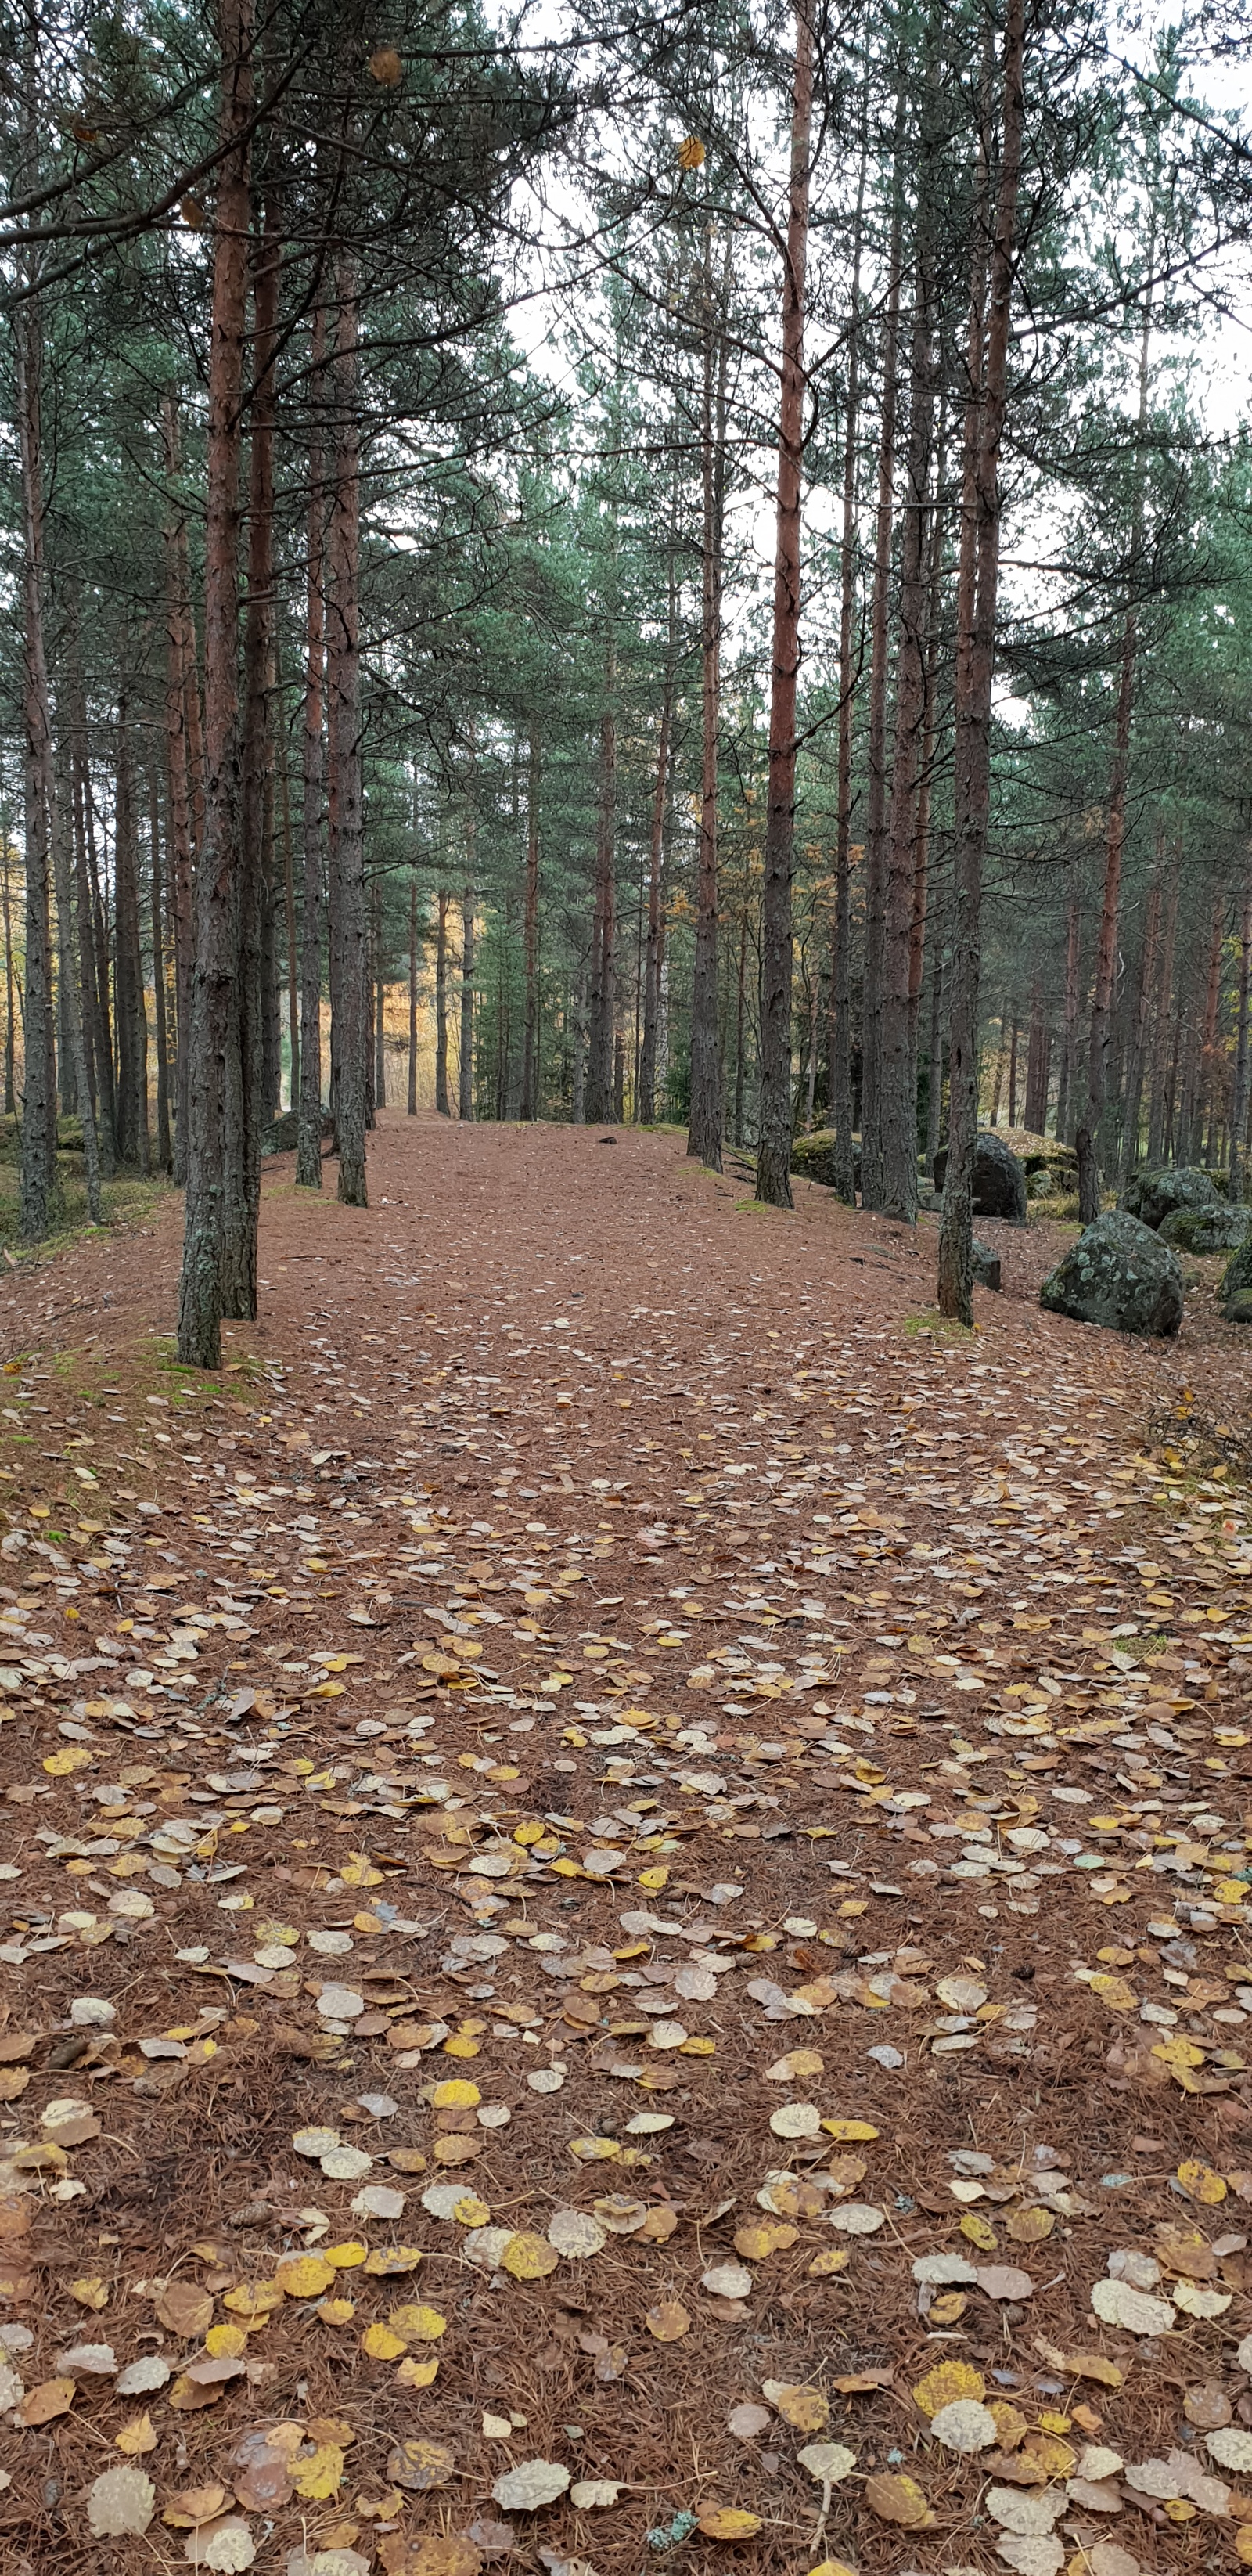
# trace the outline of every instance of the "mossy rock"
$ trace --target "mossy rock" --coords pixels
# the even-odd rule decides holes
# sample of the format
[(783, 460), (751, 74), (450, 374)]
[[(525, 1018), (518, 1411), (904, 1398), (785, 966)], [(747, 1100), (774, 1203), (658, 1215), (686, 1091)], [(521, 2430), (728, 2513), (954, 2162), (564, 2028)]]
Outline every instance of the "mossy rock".
[(1234, 1324), (1252, 1325), (1252, 1288), (1236, 1289), (1223, 1304), (1223, 1313), (1226, 1320)]
[[(972, 1199), (974, 1216), (998, 1218), (1021, 1227), (1027, 1222), (1027, 1190), (1024, 1166), (998, 1131), (982, 1130), (976, 1135)], [(935, 1157), (933, 1171), (935, 1187), (943, 1190), (949, 1154), (945, 1147)]]
[(1168, 1338), (1178, 1332), (1184, 1309), (1184, 1283), (1177, 1256), (1155, 1231), (1122, 1209), (1105, 1214), (1086, 1227), (1042, 1285), (1039, 1302), (1048, 1311), (1124, 1333)]
[(1211, 1208), (1218, 1204), (1218, 1195), (1207, 1172), (1200, 1168), (1183, 1166), (1175, 1168), (1147, 1168), (1133, 1175), (1121, 1193), (1118, 1203), (1119, 1209), (1155, 1230), (1160, 1230), (1166, 1218), (1178, 1211)]
[(1047, 1171), (1059, 1175), (1057, 1186), (1077, 1186), (1077, 1157), (1075, 1147), (1059, 1138), (1041, 1135), (1023, 1128), (1008, 1128), (987, 1131), (1000, 1136), (1023, 1166), (1028, 1176)]
[(1244, 1298), (1252, 1302), (1252, 1230), (1248, 1230), (1223, 1273), (1218, 1292), (1223, 1312), (1227, 1320), (1241, 1322), (1252, 1320), (1252, 1315), (1235, 1309)]
[(1159, 1229), (1160, 1239), (1193, 1256), (1236, 1250), (1244, 1243), (1252, 1213), (1240, 1206), (1216, 1200), (1207, 1206), (1175, 1208), (1163, 1221)]
[[(831, 1189), (838, 1188), (835, 1134), (833, 1130), (820, 1130), (794, 1138), (791, 1152), (791, 1169), (805, 1179)], [(860, 1188), (860, 1154), (853, 1152), (853, 1188)]]

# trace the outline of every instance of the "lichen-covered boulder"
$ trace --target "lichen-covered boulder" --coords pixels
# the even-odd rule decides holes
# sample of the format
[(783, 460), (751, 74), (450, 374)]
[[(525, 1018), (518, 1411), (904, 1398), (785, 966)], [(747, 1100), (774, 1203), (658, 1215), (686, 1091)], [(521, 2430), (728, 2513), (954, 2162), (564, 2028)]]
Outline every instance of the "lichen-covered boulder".
[(1252, 1321), (1252, 1231), (1248, 1231), (1223, 1274), (1218, 1292), (1225, 1318), (1239, 1323)]
[(1001, 1264), (1000, 1257), (975, 1236), (972, 1241), (972, 1273), (975, 1283), (997, 1292), (1002, 1288)]
[[(820, 1185), (834, 1189), (838, 1187), (835, 1134), (833, 1130), (817, 1130), (811, 1133), (798, 1135), (793, 1140), (790, 1162), (791, 1169), (802, 1177)], [(855, 1151), (853, 1158), (853, 1187), (859, 1189), (860, 1173), (860, 1153)]]
[[(266, 1158), (295, 1150), (298, 1143), (299, 1115), (297, 1110), (291, 1109), (281, 1113), (262, 1129), (259, 1144), (260, 1156)], [(323, 1140), (334, 1134), (333, 1121), (328, 1111), (322, 1110), (319, 1130)]]
[(1204, 1206), (1175, 1208), (1165, 1217), (1159, 1229), (1160, 1239), (1181, 1251), (1196, 1255), (1235, 1250), (1243, 1244), (1252, 1216), (1252, 1211), (1216, 1198), (1212, 1203)]
[(1123, 1190), (1118, 1203), (1119, 1209), (1158, 1231), (1166, 1218), (1177, 1211), (1207, 1208), (1220, 1204), (1218, 1194), (1208, 1174), (1199, 1167), (1149, 1168), (1134, 1174)]
[[(972, 1203), (974, 1216), (998, 1218), (1023, 1227), (1027, 1220), (1026, 1173), (1020, 1160), (994, 1131), (980, 1131), (976, 1139)], [(949, 1153), (945, 1147), (936, 1155), (933, 1168), (936, 1189), (943, 1190)]]
[(1039, 1302), (1046, 1310), (1116, 1331), (1164, 1337), (1178, 1333), (1184, 1306), (1183, 1279), (1177, 1256), (1153, 1230), (1123, 1210), (1107, 1213), (1086, 1227), (1042, 1285)]

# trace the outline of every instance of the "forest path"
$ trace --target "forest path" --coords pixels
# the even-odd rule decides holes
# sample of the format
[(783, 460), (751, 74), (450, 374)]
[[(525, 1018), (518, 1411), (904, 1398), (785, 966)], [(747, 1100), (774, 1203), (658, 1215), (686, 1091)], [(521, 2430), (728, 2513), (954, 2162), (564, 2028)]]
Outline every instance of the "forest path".
[[(1252, 1557), (1243, 1484), (1191, 1425), (1247, 1422), (1249, 1361), (1200, 1296), (1174, 1348), (1130, 1344), (1044, 1316), (1032, 1300), (1059, 1236), (995, 1229), (1007, 1293), (978, 1297), (978, 1335), (932, 1338), (933, 1245), (802, 1188), (795, 1216), (751, 1208), (749, 1179), (698, 1172), (673, 1136), (413, 1124), (391, 1112), (371, 1145), (369, 1211), (294, 1192), (287, 1162), (265, 1174), (260, 1325), (231, 1327), (222, 1376), (201, 1382), (170, 1365), (178, 1203), (142, 1238), (92, 1240), (7, 1280), (3, 1633), (5, 1993), (0, 2045), (0, 2333), (25, 2392), (0, 2514), (8, 2565), (251, 2564), (289, 2576), (473, 2576), (477, 2565), (711, 2568), (738, 2535), (758, 2568), (801, 2572), (830, 2554), (865, 2570), (967, 2564), (1131, 2576), (1252, 2517), (1221, 2470), (1241, 2468), (1252, 2276), (1239, 2209), (1251, 2195), (1243, 1929)], [(156, 2511), (139, 2559), (102, 2532)], [(986, 2397), (998, 2414), (946, 2418), (944, 2402)]]

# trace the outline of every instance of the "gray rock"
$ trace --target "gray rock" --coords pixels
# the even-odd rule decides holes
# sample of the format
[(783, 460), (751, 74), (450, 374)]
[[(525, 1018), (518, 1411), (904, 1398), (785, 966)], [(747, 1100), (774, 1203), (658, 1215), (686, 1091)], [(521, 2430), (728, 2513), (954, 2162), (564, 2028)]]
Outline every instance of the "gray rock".
[[(980, 1131), (976, 1139), (972, 1203), (974, 1216), (998, 1218), (1022, 1227), (1027, 1222), (1027, 1197), (1025, 1169), (1017, 1157), (994, 1131)], [(936, 1155), (933, 1168), (936, 1189), (943, 1190), (948, 1158), (946, 1147)]]
[(972, 1242), (972, 1271), (974, 1282), (990, 1290), (999, 1292), (1002, 1288), (1001, 1265), (1000, 1257), (975, 1236)]
[(1193, 1256), (1235, 1250), (1243, 1244), (1252, 1216), (1252, 1211), (1217, 1198), (1212, 1203), (1197, 1207), (1176, 1207), (1164, 1218), (1159, 1229), (1160, 1239)]
[(1252, 1307), (1252, 1233), (1247, 1233), (1223, 1275), (1218, 1294), (1227, 1320), (1241, 1322), (1252, 1321), (1252, 1311), (1243, 1311), (1243, 1301), (1247, 1299)]
[(1179, 1210), (1211, 1208), (1220, 1204), (1219, 1196), (1208, 1174), (1198, 1167), (1146, 1169), (1134, 1175), (1124, 1189), (1119, 1200), (1119, 1208), (1155, 1230), (1160, 1230), (1166, 1217)]
[(1178, 1332), (1184, 1309), (1183, 1278), (1176, 1254), (1152, 1229), (1120, 1209), (1100, 1217), (1083, 1232), (1042, 1285), (1039, 1302), (1046, 1310), (1116, 1331), (1168, 1337)]
[[(299, 1119), (297, 1110), (289, 1110), (281, 1114), (262, 1129), (259, 1148), (261, 1156), (265, 1158), (295, 1150), (298, 1142)], [(328, 1111), (323, 1110), (321, 1120), (321, 1135), (324, 1140), (333, 1134), (333, 1122)]]

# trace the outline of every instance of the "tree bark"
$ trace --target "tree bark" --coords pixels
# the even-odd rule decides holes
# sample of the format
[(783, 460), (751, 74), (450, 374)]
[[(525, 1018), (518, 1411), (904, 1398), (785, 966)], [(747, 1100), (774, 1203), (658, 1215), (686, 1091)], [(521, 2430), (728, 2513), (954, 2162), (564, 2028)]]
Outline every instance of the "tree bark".
[[(1077, 1133), (1079, 1221), (1090, 1224), (1100, 1213), (1100, 1133), (1108, 1092), (1112, 997), (1117, 958), (1118, 913), (1125, 832), (1129, 756), (1135, 687), (1138, 627), (1133, 602), (1124, 617), (1113, 755), (1108, 802), (1105, 871), (1089, 1040), (1087, 1096)], [(1152, 314), (1150, 288), (1140, 344), (1138, 422), (1141, 452), (1132, 517), (1130, 580), (1134, 581), (1143, 539), (1146, 463), (1143, 447), (1148, 417), (1149, 359)], [(1149, 248), (1149, 273), (1155, 252)]]
[(440, 887), (437, 899), (436, 974), (435, 984), (436, 1010), (435, 1105), (437, 1113), (450, 1117), (450, 1099), (448, 1081), (447, 947), (447, 926), (449, 899), (447, 891)]
[(190, 602), (184, 591), (185, 530), (176, 492), (179, 463), (179, 426), (174, 394), (167, 391), (162, 414), (166, 486), (166, 512), (163, 530), (166, 624), (166, 757), (168, 789), (170, 887), (167, 908), (172, 921), (175, 973), (174, 1178), (181, 1184), (186, 1181), (190, 1020), (193, 937), (193, 887), (191, 789), (188, 735), (189, 696), (198, 697)]
[(234, 991), (238, 973), (239, 813), (238, 673), (241, 400), (245, 349), (249, 220), (248, 128), (252, 105), (251, 0), (218, 0), (222, 70), (221, 161), (214, 227), (213, 287), (208, 394), (208, 460), (205, 543), (205, 836), (196, 882), (196, 942), (190, 1022), (187, 1191), (178, 1344), (182, 1364), (214, 1369), (220, 1365), (223, 1283), (220, 1253), (227, 1187), (225, 1134), (235, 1033)]
[[(1025, 0), (1008, 0), (1003, 41), (1003, 100), (1000, 169), (990, 254), (981, 238), (976, 243), (972, 275), (958, 580), (954, 775), (955, 901), (949, 1065), (949, 1144), (939, 1245), (938, 1294), (941, 1314), (972, 1326), (972, 1190), (978, 1107), (978, 1020), (981, 956), (981, 900), (990, 804), (990, 721), (995, 659), (1000, 523), (999, 463), (1006, 404), (1008, 343), (1024, 115), (1023, 74)], [(976, 226), (987, 201), (981, 189)]]
[(874, 568), (870, 618), (871, 662), (868, 711), (865, 912), (862, 1012), (861, 1193), (863, 1206), (876, 1209), (882, 1206), (884, 1189), (882, 1122), (883, 977), (885, 956), (888, 804), (887, 753), (888, 684), (890, 656), (890, 600), (897, 426), (906, 110), (903, 78), (898, 84), (893, 161), (893, 213), (889, 252), (888, 297), (883, 336)]
[(117, 1124), (119, 1156), (123, 1164), (146, 1175), (149, 1169), (150, 1153), (147, 1086), (147, 1022), (140, 942), (137, 833), (134, 774), (127, 693), (123, 682), (118, 698), (115, 825), (115, 1008), (117, 1051)]
[(782, 294), (782, 364), (779, 427), (762, 947), (760, 1124), (755, 1196), (763, 1203), (791, 1207), (790, 1163), (793, 1128), (791, 1045), (797, 688), (800, 658), (801, 505), (804, 389), (804, 350), (814, 52), (811, 0), (796, 0), (788, 218)]
[(528, 742), (526, 866), (523, 917), (524, 1003), (523, 1052), (520, 1115), (523, 1122), (533, 1122), (539, 1115), (539, 1008), (538, 971), (540, 827), (540, 753), (538, 727), (532, 722)]
[(1127, 1069), (1121, 1163), (1121, 1176), (1125, 1182), (1139, 1163), (1142, 1101), (1153, 990), (1160, 933), (1163, 834), (1159, 836), (1146, 908), (1135, 994), (1129, 1061)]
[(617, 671), (616, 637), (611, 622), (605, 652), (604, 703), (601, 716), (595, 890), (590, 971), (591, 979), (586, 1084), (586, 1118), (590, 1123), (611, 1124), (614, 1110), (614, 1039), (616, 1008), (616, 784), (617, 738), (616, 705)]
[[(706, 231), (703, 273), (704, 312), (701, 435), (701, 784), (696, 881), (696, 914), (690, 1022), (690, 1090), (687, 1153), (709, 1168), (721, 1172), (724, 1116), (718, 985), (718, 755), (719, 751), (726, 336), (724, 326), (724, 295), (715, 314), (710, 239)], [(654, 809), (653, 840), (658, 836)]]
[(324, 840), (326, 825), (324, 733), (325, 709), (325, 535), (326, 505), (322, 419), (325, 384), (325, 308), (319, 300), (313, 315), (310, 379), (311, 424), (308, 451), (307, 557), (302, 741), (302, 901), (300, 979), (300, 1071), (296, 1185), (321, 1189), (322, 1056), (321, 1025)]
[(1176, 841), (1170, 869), (1153, 1014), (1152, 1064), (1146, 1161), (1149, 1167), (1159, 1164), (1165, 1154), (1169, 1115), (1170, 1008), (1173, 989), (1181, 867), (1181, 845)]
[(1249, 999), (1252, 982), (1252, 878), (1245, 881), (1241, 912), (1235, 1059), (1230, 1120), (1228, 1197), (1231, 1203), (1240, 1204), (1246, 1199), (1246, 1138), (1249, 1104)]
[(377, 876), (373, 880), (372, 899), (372, 944), (374, 983), (376, 997), (374, 1015), (374, 1103), (376, 1112), (386, 1106), (385, 1003), (385, 984), (383, 967), (381, 882)]
[(266, 1043), (272, 1008), (272, 918), (267, 827), (271, 771), (270, 702), (273, 652), (275, 355), (277, 338), (280, 247), (272, 200), (267, 196), (253, 270), (252, 394), (250, 420), (247, 582), (243, 660), (242, 774), (237, 904), (238, 967), (234, 983), (231, 1042), (227, 1066), (221, 1256), (223, 1314), (238, 1320), (253, 1320), (257, 1311), (257, 1244), (260, 1190), (260, 1132), (272, 1069), (272, 1046)]
[[(860, 158), (853, 234), (840, 545), (839, 686), (835, 890), (829, 993), (830, 1124), (833, 1131), (832, 1180), (837, 1196), (853, 1206), (856, 1199), (853, 1133), (851, 938), (851, 822), (853, 806), (853, 740), (856, 681), (853, 652), (853, 617), (855, 598), (857, 476), (861, 341), (861, 281), (863, 211), (868, 151), (868, 74), (862, 94)], [(742, 1026), (744, 956), (740, 949), (739, 1015)], [(742, 1143), (741, 1116), (736, 1114), (736, 1143)], [(746, 937), (746, 904), (742, 929)]]
[(409, 998), (407, 1116), (417, 1115), (418, 944), (417, 882), (413, 878), (410, 888), (409, 934)]
[[(50, 861), (56, 833), (54, 757), (44, 629), (44, 489), (42, 419), (42, 336), (39, 300), (28, 268), (28, 295), (17, 308), (13, 324), (21, 483), (24, 666), (23, 685), (26, 820), (25, 881), (24, 1081), (19, 1157), (19, 1222), (25, 1241), (44, 1238), (60, 1208), (53, 1039), (52, 957), (49, 894)], [(22, 119), (34, 135), (33, 59)]]
[(173, 1159), (169, 1109), (170, 1097), (166, 983), (165, 979), (159, 789), (156, 765), (149, 770), (151, 883), (150, 888), (157, 1090), (156, 1098), (157, 1160), (160, 1171), (170, 1173)]
[(345, 253), (338, 262), (338, 309), (334, 365), (336, 441), (328, 550), (330, 585), (327, 668), (328, 716), (336, 788), (329, 858), (339, 954), (339, 988), (331, 1003), (340, 1023), (331, 1047), (335, 1074), (334, 1116), (339, 1160), (338, 1197), (344, 1204), (367, 1206), (366, 1157), (367, 1065), (366, 928), (364, 888), (359, 643), (359, 531), (358, 324), (356, 278), (351, 260)]
[(475, 734), (471, 721), (465, 819), (465, 859), (466, 875), (461, 902), (462, 924), (462, 974), (461, 978), (458, 1117), (463, 1121), (474, 1120), (474, 1020), (476, 817)]
[(933, 11), (928, 26), (918, 166), (908, 434), (905, 456), (897, 626), (895, 731), (889, 815), (885, 837), (879, 1055), (880, 1205), (893, 1219), (915, 1224), (918, 1198), (916, 1079), (913, 1042), (914, 918), (918, 892), (918, 817), (930, 711), (928, 690), (930, 593), (928, 529), (936, 389), (933, 175), (936, 18)]

